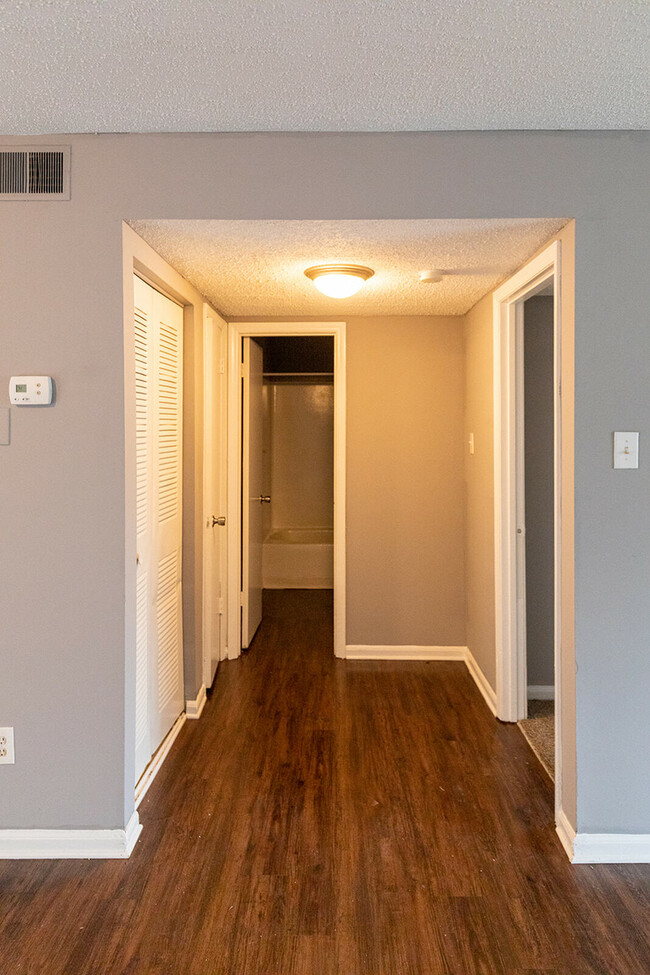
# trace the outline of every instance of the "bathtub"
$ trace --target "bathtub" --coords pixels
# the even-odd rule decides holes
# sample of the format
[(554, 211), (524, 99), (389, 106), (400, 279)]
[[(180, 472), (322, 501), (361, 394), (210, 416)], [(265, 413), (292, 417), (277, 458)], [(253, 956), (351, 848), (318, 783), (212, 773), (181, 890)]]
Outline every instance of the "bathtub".
[(293, 588), (322, 589), (333, 588), (333, 530), (328, 528), (274, 528), (267, 535), (263, 544), (263, 587), (273, 589)]

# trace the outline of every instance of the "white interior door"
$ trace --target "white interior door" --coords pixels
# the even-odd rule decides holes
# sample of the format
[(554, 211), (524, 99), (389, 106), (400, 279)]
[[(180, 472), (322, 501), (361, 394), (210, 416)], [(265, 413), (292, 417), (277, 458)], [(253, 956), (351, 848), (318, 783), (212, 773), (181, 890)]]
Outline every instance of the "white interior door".
[(204, 305), (204, 562), (203, 623), (203, 682), (207, 688), (212, 685), (219, 662), (225, 655), (225, 635), (226, 631), (225, 610), (225, 580), (226, 532), (225, 523), (226, 501), (225, 365), (227, 325), (212, 309)]
[(261, 621), (262, 615), (262, 553), (263, 531), (262, 505), (263, 489), (263, 355), (261, 345), (246, 336), (243, 341), (242, 396), (243, 405), (242, 450), (242, 619), (241, 633), (242, 649), (249, 646)]
[(183, 309), (134, 275), (134, 320), (136, 352), (136, 424), (137, 502), (136, 507), (138, 549), (136, 618), (136, 780), (184, 708), (182, 637), (182, 363)]

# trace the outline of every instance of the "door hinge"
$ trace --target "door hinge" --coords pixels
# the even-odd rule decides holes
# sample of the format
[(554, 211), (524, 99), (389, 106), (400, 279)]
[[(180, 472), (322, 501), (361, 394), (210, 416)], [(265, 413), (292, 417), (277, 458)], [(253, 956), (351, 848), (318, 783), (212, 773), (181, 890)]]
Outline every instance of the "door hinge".
[(244, 604), (244, 593), (242, 592), (240, 592), (240, 606), (243, 606)]
[(222, 357), (219, 361), (218, 375), (219, 374), (223, 375), (225, 372), (225, 361)]
[(218, 613), (219, 615), (223, 615), (224, 611), (224, 602), (223, 598), (219, 598), (218, 601)]

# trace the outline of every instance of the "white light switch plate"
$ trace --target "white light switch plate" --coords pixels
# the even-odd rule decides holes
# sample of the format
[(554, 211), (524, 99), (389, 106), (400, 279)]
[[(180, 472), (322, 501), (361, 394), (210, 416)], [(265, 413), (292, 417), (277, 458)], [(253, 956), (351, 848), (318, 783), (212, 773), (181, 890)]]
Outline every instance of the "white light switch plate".
[(615, 469), (636, 469), (639, 465), (638, 459), (639, 447), (639, 432), (614, 432), (613, 465)]

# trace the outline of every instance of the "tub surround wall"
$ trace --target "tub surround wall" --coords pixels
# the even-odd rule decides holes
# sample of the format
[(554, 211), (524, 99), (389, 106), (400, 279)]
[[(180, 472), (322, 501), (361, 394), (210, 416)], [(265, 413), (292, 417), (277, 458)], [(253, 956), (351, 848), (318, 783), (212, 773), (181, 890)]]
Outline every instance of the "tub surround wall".
[(270, 507), (272, 528), (333, 528), (333, 384), (281, 384), (266, 385), (266, 396), (270, 419), (267, 428), (270, 433), (270, 495), (272, 499)]
[(265, 516), (265, 542), (263, 548), (263, 584), (265, 588), (331, 588), (333, 584), (333, 385), (324, 383), (280, 383), (264, 383), (265, 420), (265, 476), (271, 501)]
[(290, 529), (271, 530), (263, 545), (263, 580), (264, 588), (271, 589), (296, 588), (319, 589), (332, 589), (334, 584), (333, 571), (333, 529)]

